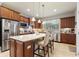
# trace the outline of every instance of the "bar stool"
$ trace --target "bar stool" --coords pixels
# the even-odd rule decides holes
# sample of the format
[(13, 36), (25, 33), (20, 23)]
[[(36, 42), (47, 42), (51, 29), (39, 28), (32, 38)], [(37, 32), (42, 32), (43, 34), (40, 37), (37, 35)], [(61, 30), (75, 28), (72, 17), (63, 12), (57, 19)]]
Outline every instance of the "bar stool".
[[(46, 31), (46, 36), (42, 39), (45, 39), (37, 43), (38, 47), (38, 48), (34, 50), (34, 54), (35, 55), (39, 56), (44, 57), (48, 54), (49, 57), (49, 45), (48, 47), (49, 39), (49, 34), (51, 33), (47, 32)], [(40, 55), (40, 51), (43, 51), (44, 52), (43, 55)], [(38, 52), (39, 53), (35, 53), (37, 50)]]
[[(49, 43), (49, 47), (52, 54), (52, 50), (55, 50), (54, 49), (54, 40), (55, 34), (51, 33), (50, 32)], [(52, 48), (53, 46), (53, 49)]]

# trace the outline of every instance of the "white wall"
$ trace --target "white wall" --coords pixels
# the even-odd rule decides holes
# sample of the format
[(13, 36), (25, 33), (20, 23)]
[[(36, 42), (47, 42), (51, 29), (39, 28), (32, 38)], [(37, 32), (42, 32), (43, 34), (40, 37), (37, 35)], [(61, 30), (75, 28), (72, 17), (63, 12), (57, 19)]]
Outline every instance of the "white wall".
[(76, 49), (77, 47), (76, 52), (77, 56), (79, 56), (79, 3), (77, 3), (77, 7), (76, 14), (76, 19), (77, 23), (76, 28)]

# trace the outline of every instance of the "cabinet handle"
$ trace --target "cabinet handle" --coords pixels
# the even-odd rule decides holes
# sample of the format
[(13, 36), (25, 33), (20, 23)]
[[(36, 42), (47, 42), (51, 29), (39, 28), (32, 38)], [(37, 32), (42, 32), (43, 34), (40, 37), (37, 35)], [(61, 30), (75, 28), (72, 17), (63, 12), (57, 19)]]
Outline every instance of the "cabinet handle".
[(29, 45), (28, 44), (27, 49), (30, 49), (31, 47), (31, 45)]

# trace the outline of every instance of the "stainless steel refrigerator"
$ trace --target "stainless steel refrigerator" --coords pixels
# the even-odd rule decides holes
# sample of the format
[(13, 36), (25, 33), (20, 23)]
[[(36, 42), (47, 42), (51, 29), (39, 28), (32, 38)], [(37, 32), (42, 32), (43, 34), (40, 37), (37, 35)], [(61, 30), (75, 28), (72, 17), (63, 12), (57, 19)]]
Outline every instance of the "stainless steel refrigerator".
[(19, 26), (19, 22), (15, 21), (13, 21), (6, 19), (1, 19), (0, 21), (0, 25), (1, 27), (0, 28), (1, 32), (0, 30), (1, 35), (0, 38), (1, 36), (0, 41), (1, 51), (4, 51), (9, 50), (9, 37), (11, 36), (18, 35), (18, 31), (17, 27)]

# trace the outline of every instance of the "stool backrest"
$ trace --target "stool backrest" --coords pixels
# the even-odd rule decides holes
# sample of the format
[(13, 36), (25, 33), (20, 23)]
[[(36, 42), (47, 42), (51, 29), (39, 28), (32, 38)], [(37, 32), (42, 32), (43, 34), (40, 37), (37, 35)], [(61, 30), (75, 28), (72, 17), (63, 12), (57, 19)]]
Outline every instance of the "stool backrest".
[(52, 33), (51, 31), (50, 35), (49, 40), (53, 40), (56, 39), (56, 33)]
[(49, 42), (49, 40), (50, 34), (47, 30), (46, 35), (44, 38), (44, 46), (46, 46)]

